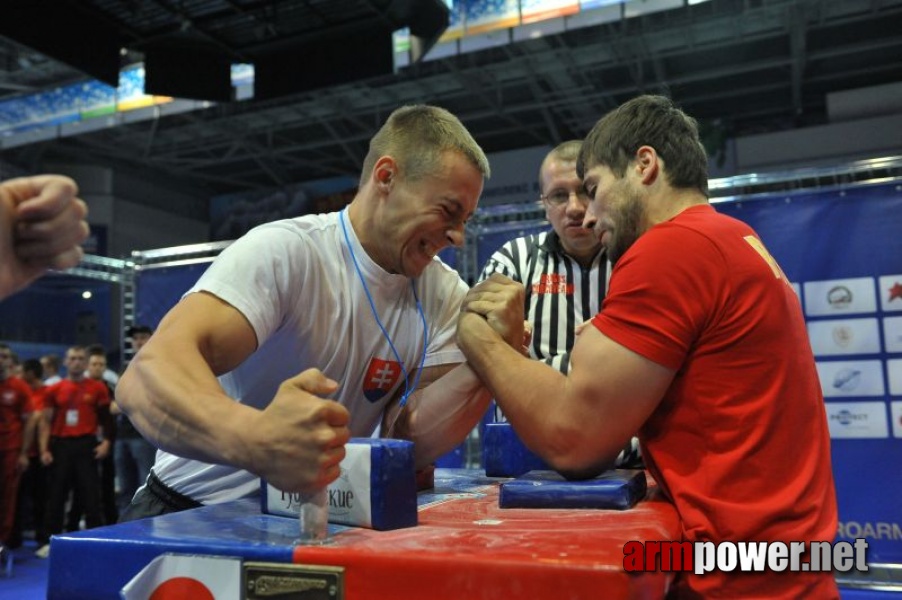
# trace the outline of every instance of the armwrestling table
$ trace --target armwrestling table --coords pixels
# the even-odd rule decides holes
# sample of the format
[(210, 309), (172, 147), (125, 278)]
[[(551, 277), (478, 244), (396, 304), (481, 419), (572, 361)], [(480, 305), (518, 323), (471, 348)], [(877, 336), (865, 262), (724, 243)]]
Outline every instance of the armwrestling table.
[[(119, 600), (121, 589), (152, 560), (164, 554), (217, 556), (240, 558), (243, 572), (238, 598), (361, 600), (388, 598), (395, 600), (527, 599), (589, 599), (664, 598), (673, 574), (657, 572), (627, 574), (622, 568), (624, 543), (633, 540), (680, 540), (679, 515), (671, 505), (659, 498), (653, 484), (646, 499), (627, 511), (587, 509), (499, 509), (498, 504), (499, 485), (506, 479), (486, 478), (481, 470), (437, 469), (434, 488), (418, 494), (418, 526), (384, 532), (329, 524), (330, 543), (319, 546), (296, 546), (298, 519), (262, 514), (258, 500), (244, 500), (54, 537), (51, 548), (48, 599)], [(292, 586), (289, 580), (299, 564), (309, 566), (314, 574), (322, 567), (340, 567), (339, 587)], [(273, 579), (288, 583), (265, 594), (247, 579), (270, 568)]]

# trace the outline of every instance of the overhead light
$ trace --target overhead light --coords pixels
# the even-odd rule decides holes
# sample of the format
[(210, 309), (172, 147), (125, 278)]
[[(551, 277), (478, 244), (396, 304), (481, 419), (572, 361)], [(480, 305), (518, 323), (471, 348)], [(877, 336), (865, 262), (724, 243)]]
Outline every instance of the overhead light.
[(83, 299), (87, 300), (92, 298), (93, 294), (90, 290), (84, 290), (81, 295)]

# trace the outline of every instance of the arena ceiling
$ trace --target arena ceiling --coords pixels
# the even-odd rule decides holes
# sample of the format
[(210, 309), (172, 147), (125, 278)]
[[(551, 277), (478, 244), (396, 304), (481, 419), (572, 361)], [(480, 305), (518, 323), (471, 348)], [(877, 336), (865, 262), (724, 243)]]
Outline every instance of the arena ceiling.
[[(426, 102), (444, 106), (461, 118), (487, 152), (549, 144), (584, 135), (603, 113), (639, 92), (666, 92), (701, 121), (707, 145), (715, 151), (724, 138), (827, 123), (826, 96), (832, 92), (902, 81), (902, 0), (714, 0), (521, 41), (510, 41), (480, 50), (412, 64), (401, 71), (263, 100), (220, 103), (209, 108), (6, 149), (1, 159), (18, 168), (37, 172), (48, 162), (80, 162), (110, 166), (182, 187), (186, 193), (203, 196), (265, 188), (338, 175), (357, 175), (370, 136), (391, 110), (402, 104)], [(393, 28), (405, 20), (403, 1), (378, 0), (84, 0), (78, 3), (102, 24), (115, 29), (132, 55), (176, 39), (194, 39), (237, 60), (297, 44), (333, 41), (352, 48), (371, 25)], [(0, 100), (84, 79), (85, 74), (7, 37), (0, 38)]]

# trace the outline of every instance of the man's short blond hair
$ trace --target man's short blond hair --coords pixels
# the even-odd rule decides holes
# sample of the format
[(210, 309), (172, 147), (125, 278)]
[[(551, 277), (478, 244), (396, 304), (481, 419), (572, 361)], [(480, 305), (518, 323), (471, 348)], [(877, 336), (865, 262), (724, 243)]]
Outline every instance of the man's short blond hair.
[(556, 160), (567, 163), (568, 162), (576, 163), (583, 143), (582, 140), (570, 140), (562, 143), (557, 146), (548, 153), (541, 163), (538, 177), (539, 188), (541, 191), (543, 184), (543, 173), (546, 167), (551, 160)]
[(370, 141), (369, 150), (362, 167), (360, 186), (364, 185), (371, 175), (377, 160), (383, 156), (390, 155), (396, 160), (403, 176), (411, 180), (417, 180), (435, 173), (439, 167), (441, 155), (448, 150), (460, 152), (486, 178), (490, 177), (490, 166), (484, 152), (458, 118), (443, 108), (425, 105), (409, 105), (396, 109), (388, 118), (386, 122)]

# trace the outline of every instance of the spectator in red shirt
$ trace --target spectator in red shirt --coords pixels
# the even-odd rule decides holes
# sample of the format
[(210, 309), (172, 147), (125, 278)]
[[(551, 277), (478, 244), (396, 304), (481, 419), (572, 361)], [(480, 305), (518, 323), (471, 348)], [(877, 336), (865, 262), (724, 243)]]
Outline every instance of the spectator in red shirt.
[[(48, 532), (52, 535), (62, 532), (66, 497), (74, 488), (84, 504), (86, 528), (102, 526), (97, 461), (103, 459), (110, 451), (110, 440), (106, 438), (110, 431), (110, 397), (105, 383), (84, 376), (87, 358), (85, 347), (74, 346), (68, 349), (65, 358), (67, 378), (47, 389), (45, 397), (44, 423), (49, 425), (49, 431), (45, 425), (40, 436), (41, 462), (50, 466), (49, 479), (49, 494), (46, 519)], [(47, 556), (50, 549), (45, 546), (38, 550), (40, 556)]]
[(0, 542), (8, 545), (12, 533), (20, 475), (28, 467), (27, 452), (23, 434), (28, 415), (31, 411), (31, 390), (22, 380), (9, 374), (12, 364), (12, 353), (10, 347), (5, 344), (0, 344)]
[(12, 536), (9, 546), (14, 549), (22, 544), (24, 530), (33, 529), (38, 548), (49, 543), (49, 536), (46, 531), (45, 512), (47, 500), (47, 469), (40, 461), (38, 442), (38, 434), (44, 406), (44, 395), (46, 388), (43, 382), (43, 367), (38, 359), (28, 359), (23, 362), (23, 380), (31, 390), (31, 403), (32, 413), (26, 424), (23, 443), (26, 449), (29, 465), (20, 478), (16, 516)]
[[(104, 523), (108, 525), (118, 522), (118, 510), (116, 504), (114, 455), (118, 443), (115, 419), (110, 417), (111, 428), (104, 437), (111, 442), (110, 452), (99, 462), (100, 501)], [(89, 378), (103, 383), (107, 388), (111, 401), (111, 416), (115, 407), (113, 388), (104, 378), (107, 363), (105, 351), (102, 346), (95, 345), (87, 348), (88, 358), (88, 367), (85, 374)], [(66, 521), (66, 531), (77, 531), (84, 512), (81, 498), (75, 493)]]

